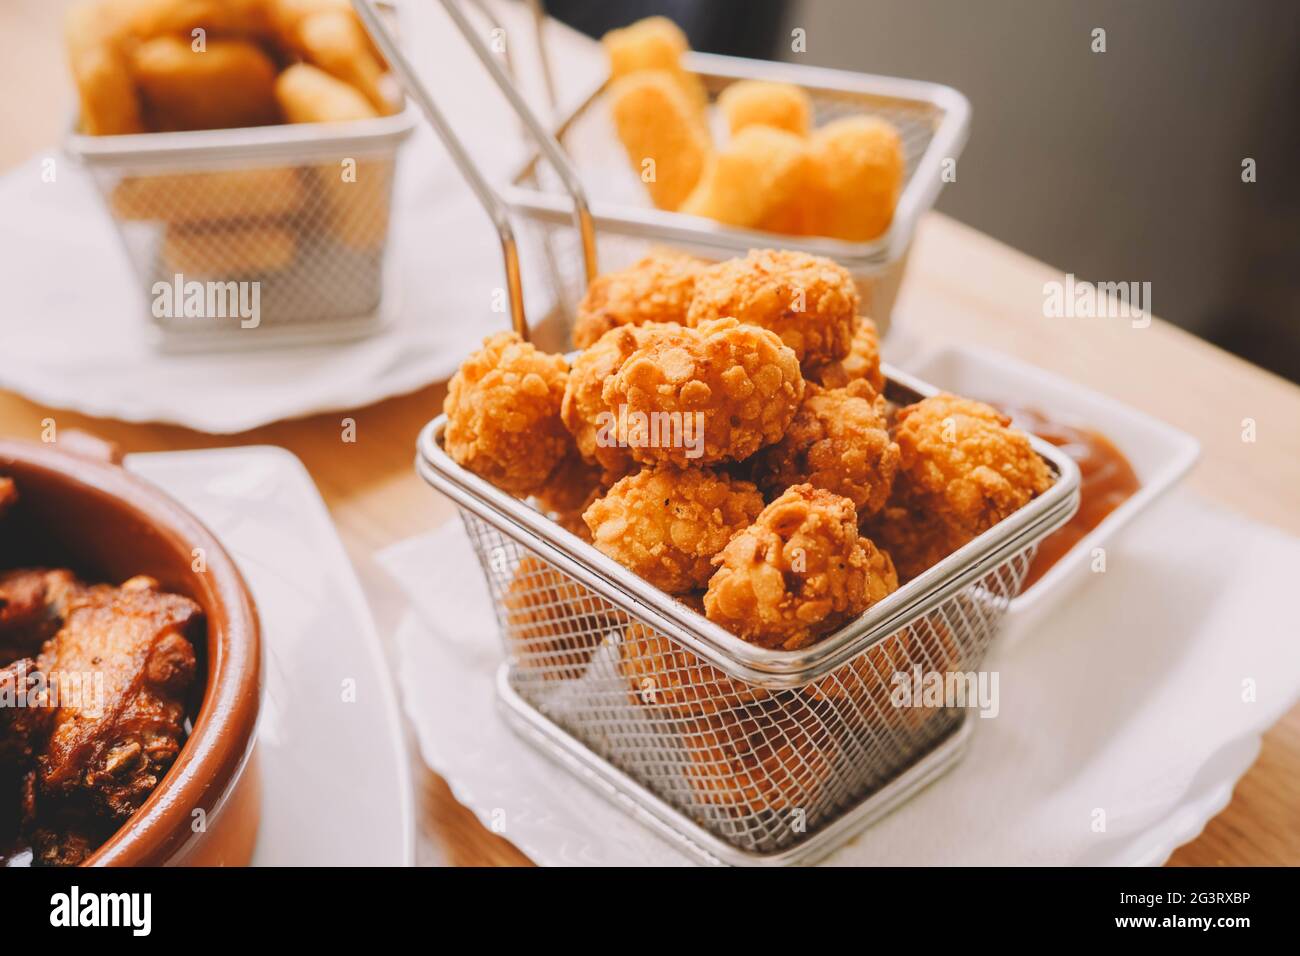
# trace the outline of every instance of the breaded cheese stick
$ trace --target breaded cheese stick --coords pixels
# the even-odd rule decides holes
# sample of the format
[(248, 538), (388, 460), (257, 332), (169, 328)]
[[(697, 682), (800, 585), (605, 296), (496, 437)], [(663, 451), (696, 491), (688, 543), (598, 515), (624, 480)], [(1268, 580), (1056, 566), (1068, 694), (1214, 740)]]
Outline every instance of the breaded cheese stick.
[(140, 101), (131, 76), (127, 59), (118, 46), (116, 19), (106, 16), (99, 3), (88, 0), (72, 7), (65, 18), (64, 31), (67, 54), (80, 103), (80, 129), (88, 135), (113, 135), (145, 132)]
[(394, 113), (395, 105), (385, 93), (383, 86), (384, 66), (372, 53), (366, 33), (354, 14), (350, 11), (324, 11), (307, 16), (299, 23), (296, 34), (299, 47), (308, 61), (360, 90), (380, 114)]
[(196, 51), (189, 42), (173, 36), (163, 36), (141, 43), (131, 56), (132, 74), (141, 92), (152, 128), (159, 130), (193, 130), (233, 128), (274, 124), (280, 119), (274, 96), (276, 66), (256, 44), (243, 40), (208, 39), (202, 51)]
[(226, 37), (267, 37), (271, 31), (269, 0), (109, 0), (113, 8), (119, 10), (126, 35), (141, 40), (167, 35), (190, 37), (193, 30), (198, 28)]
[(853, 241), (870, 240), (882, 234), (890, 225), (901, 190), (905, 167), (901, 138), (896, 128), (885, 120), (867, 116), (851, 116), (830, 123), (814, 132), (810, 142), (811, 176), (804, 226), (806, 233)]
[(618, 80), (642, 70), (660, 70), (668, 72), (686, 96), (695, 117), (704, 122), (704, 111), (707, 104), (707, 94), (699, 78), (685, 70), (681, 63), (682, 55), (689, 50), (687, 39), (681, 29), (672, 21), (660, 15), (641, 20), (626, 27), (610, 31), (603, 36), (602, 42), (609, 60), (611, 79)]
[(616, 128), (633, 168), (645, 183), (655, 205), (665, 209), (677, 209), (696, 186), (711, 150), (707, 134), (693, 118), (690, 104), (670, 74), (660, 70), (642, 70), (617, 81), (610, 90), (611, 108)]
[(808, 135), (813, 110), (809, 95), (798, 86), (786, 83), (742, 79), (727, 86), (718, 97), (718, 106), (725, 117), (732, 136), (748, 126), (763, 125), (779, 128), (800, 136)]
[(750, 126), (744, 128), (712, 156), (698, 185), (679, 209), (684, 213), (708, 217), (728, 225), (797, 234), (802, 218), (802, 206), (809, 175), (809, 158), (805, 140), (789, 132), (769, 126)]

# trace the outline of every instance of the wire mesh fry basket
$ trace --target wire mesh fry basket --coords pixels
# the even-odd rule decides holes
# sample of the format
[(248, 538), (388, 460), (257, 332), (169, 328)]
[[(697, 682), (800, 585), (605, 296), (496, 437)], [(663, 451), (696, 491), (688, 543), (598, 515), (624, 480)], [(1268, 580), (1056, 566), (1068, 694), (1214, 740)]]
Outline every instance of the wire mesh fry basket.
[[(421, 431), (415, 464), (423, 479), (456, 502), (491, 592), (507, 659), (497, 677), (502, 711), (522, 735), (664, 837), (709, 863), (784, 864), (814, 861), (942, 772), (960, 755), (970, 729), (966, 707), (902, 706), (895, 676), (979, 671), (1009, 602), (1018, 593), (1039, 540), (1067, 520), (1078, 506), (1079, 472), (1069, 457), (1045, 441), (1030, 440), (1056, 477), (1049, 490), (822, 641), (797, 651), (771, 650), (744, 642), (621, 566), (535, 509), (458, 465), (441, 447), (446, 416), (438, 416)], [(503, 252), (514, 329), (528, 338), (510, 208), (485, 179), (366, 0), (352, 0), (368, 29), (497, 226)], [(561, 147), (541, 125), (453, 0), (441, 3), (515, 109), (568, 193), (586, 278), (596, 275), (596, 228), (582, 183)], [(934, 388), (887, 367), (887, 397), (903, 404), (933, 393)]]
[[(175, 350), (248, 347), (347, 340), (377, 331), (385, 315), (389, 230), (398, 151), (416, 125), (412, 110), (388, 116), (333, 124), (287, 124), (251, 128), (152, 133), (100, 137), (71, 132), (64, 143), (67, 153), (87, 169), (116, 228), (142, 292), (142, 314), (154, 327), (162, 347)], [(189, 294), (192, 307), (185, 307), (186, 289), (203, 288), (202, 303)], [(256, 289), (256, 316), (248, 313)]]
[[(891, 225), (880, 237), (863, 243), (808, 236), (793, 236), (733, 228), (708, 219), (653, 208), (616, 135), (609, 105), (609, 81), (604, 81), (559, 122), (554, 135), (575, 163), (578, 176), (592, 188), (591, 211), (601, 239), (599, 253), (607, 268), (626, 267), (656, 245), (674, 245), (706, 259), (728, 258), (754, 249), (776, 246), (833, 258), (851, 272), (862, 295), (864, 312), (875, 320), (883, 335), (887, 330), (917, 220), (934, 205), (944, 181), (945, 161), (957, 161), (967, 138), (970, 119), (970, 104), (960, 92), (940, 84), (782, 63), (691, 52), (683, 65), (701, 79), (711, 104), (729, 84), (746, 79), (786, 82), (804, 89), (813, 104), (815, 126), (849, 115), (869, 115), (887, 120), (899, 130), (906, 162), (903, 186)], [(540, 241), (552, 244), (561, 267), (555, 275), (558, 307), (572, 314), (585, 289), (579, 270), (565, 266), (576, 262), (572, 234), (563, 231), (570, 209), (569, 195), (534, 155), (525, 162), (503, 194), (512, 211), (529, 220)]]
[[(420, 440), (417, 467), (426, 480), (457, 503), (490, 589), (507, 658), (498, 682), (503, 708), (516, 729), (686, 850), (707, 861), (737, 864), (812, 863), (949, 767), (964, 750), (970, 712), (966, 706), (933, 706), (900, 691), (905, 682), (978, 672), (1010, 601), (1018, 594), (1039, 540), (1067, 520), (1077, 506), (1078, 469), (1057, 448), (1035, 439), (1032, 443), (1056, 476), (1051, 490), (870, 609), (858, 621), (801, 651), (773, 651), (746, 644), (717, 627), (694, 609), (650, 586), (538, 512), (460, 467), (440, 447), (444, 417), (427, 426)], [(934, 390), (891, 369), (887, 394), (896, 401), (914, 401)]]

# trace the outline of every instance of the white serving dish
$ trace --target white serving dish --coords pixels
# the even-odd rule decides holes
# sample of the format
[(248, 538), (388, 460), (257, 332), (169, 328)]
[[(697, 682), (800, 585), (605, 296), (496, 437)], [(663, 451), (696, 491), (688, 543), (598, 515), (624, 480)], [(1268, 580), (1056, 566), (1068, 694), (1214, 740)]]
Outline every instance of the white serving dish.
[(1033, 629), (1028, 626), (1090, 574), (1092, 550), (1101, 546), (1188, 473), (1200, 454), (1200, 444), (1194, 437), (1106, 396), (995, 351), (975, 347), (951, 346), (927, 352), (906, 365), (909, 372), (944, 390), (996, 404), (1005, 403), (1035, 409), (1052, 419), (1093, 429), (1108, 438), (1129, 460), (1140, 483), (1140, 489), (1086, 535), (1039, 579), (1010, 603), (1003, 641), (1015, 644)]
[[(261, 822), (253, 866), (405, 866), (414, 861), (415, 810), (409, 759), (395, 689), (364, 595), (324, 504), (301, 461), (280, 447), (257, 446), (211, 450), (134, 454), (125, 458), (126, 469), (162, 488), (200, 518), (228, 549), (253, 593), (262, 622), (265, 692), (258, 728), (258, 750), (262, 781)], [(356, 693), (344, 696), (346, 680)]]

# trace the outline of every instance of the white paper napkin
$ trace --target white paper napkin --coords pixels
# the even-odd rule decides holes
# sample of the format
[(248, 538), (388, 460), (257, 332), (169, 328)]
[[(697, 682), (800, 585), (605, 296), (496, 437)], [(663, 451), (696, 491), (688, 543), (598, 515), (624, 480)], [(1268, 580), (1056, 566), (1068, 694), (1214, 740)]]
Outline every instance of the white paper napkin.
[[(337, 345), (161, 355), (150, 341), (148, 306), (104, 207), (87, 175), (54, 148), (0, 178), (0, 284), (5, 305), (0, 311), (0, 386), (48, 405), (121, 420), (173, 423), (212, 433), (233, 433), (281, 419), (364, 405), (447, 378), (484, 336), (508, 327), (508, 316), (492, 311), (494, 290), (505, 287), (497, 233), (422, 119), (401, 155), (389, 247), (395, 278), (386, 291), (385, 310), (391, 313), (391, 327), (369, 339)], [(405, 4), (403, 38), (444, 111), (488, 174), (500, 182), (526, 152), (519, 124), (465, 44), (433, 3)], [(595, 45), (557, 27), (551, 32), (563, 89), (571, 92), (593, 81), (602, 59)], [(530, 320), (539, 321), (550, 307), (551, 294), (540, 257), (523, 236), (525, 294)], [(533, 77), (529, 43), (519, 43), (520, 77)], [(503, 8), (497, 12), (511, 25), (527, 23), (527, 10)], [(55, 182), (42, 180), (43, 162), (55, 158)], [(536, 98), (538, 83), (529, 83), (524, 92)]]
[[(995, 649), (987, 667), (1000, 674), (1000, 714), (976, 721), (971, 749), (955, 769), (827, 860), (839, 865), (1160, 863), (1220, 809), (1258, 751), (1258, 737), (1300, 697), (1300, 650), (1289, 606), (1300, 541), (1219, 510), (1180, 490), (1158, 504), (1112, 543), (1107, 572), (1081, 584), (1030, 639), (1004, 654)], [(493, 676), (501, 651), (485, 586), (463, 527), (457, 520), (430, 534), (387, 549), (378, 559), (409, 595), (413, 609), (398, 634), (402, 695), (427, 763), (446, 777), (458, 797), (539, 863), (682, 864), (686, 858), (520, 741), (494, 711)]]

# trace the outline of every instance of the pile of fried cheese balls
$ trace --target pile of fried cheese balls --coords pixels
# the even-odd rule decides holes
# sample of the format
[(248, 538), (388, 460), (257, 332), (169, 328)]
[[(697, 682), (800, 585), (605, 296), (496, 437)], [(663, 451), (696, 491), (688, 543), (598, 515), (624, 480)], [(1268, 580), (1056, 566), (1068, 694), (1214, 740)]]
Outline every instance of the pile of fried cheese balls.
[[(745, 641), (770, 649), (797, 649), (817, 642), (1047, 489), (1054, 478), (1025, 435), (989, 405), (942, 393), (899, 409), (885, 399), (875, 325), (859, 313), (859, 296), (849, 273), (832, 261), (800, 252), (764, 250), (713, 265), (672, 250), (657, 250), (626, 270), (604, 274), (591, 283), (577, 315), (572, 338), (581, 350), (573, 360), (542, 352), (510, 332), (493, 335), (460, 366), (446, 396), (445, 450), (457, 463), (514, 496), (531, 499), (570, 532)], [(652, 420), (694, 422), (696, 441), (648, 441), (644, 423)], [(663, 433), (692, 436), (691, 427)]]

